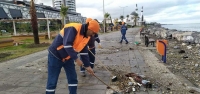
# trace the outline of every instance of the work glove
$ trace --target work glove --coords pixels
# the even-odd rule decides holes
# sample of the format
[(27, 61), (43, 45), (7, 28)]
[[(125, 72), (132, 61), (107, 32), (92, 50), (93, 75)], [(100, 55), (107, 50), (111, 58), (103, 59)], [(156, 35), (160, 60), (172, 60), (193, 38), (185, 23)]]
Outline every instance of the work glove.
[(101, 48), (102, 49), (101, 43), (98, 43), (98, 48)]
[(74, 61), (76, 62), (78, 66), (83, 66), (83, 62), (78, 58)]
[(93, 69), (89, 66), (90, 67), (85, 67), (85, 69), (90, 73), (88, 74), (94, 75), (94, 73)]

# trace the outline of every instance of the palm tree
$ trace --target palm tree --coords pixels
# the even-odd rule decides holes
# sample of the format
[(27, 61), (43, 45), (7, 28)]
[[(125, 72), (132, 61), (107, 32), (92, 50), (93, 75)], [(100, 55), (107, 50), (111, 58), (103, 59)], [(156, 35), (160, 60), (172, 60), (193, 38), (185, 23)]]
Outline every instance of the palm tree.
[(112, 18), (110, 14), (110, 19), (112, 24)]
[[(134, 17), (131, 17), (131, 20), (134, 22), (133, 19), (134, 21)], [(132, 24), (134, 25), (135, 23)]]
[(104, 19), (105, 23), (105, 27), (104, 25), (105, 31), (106, 32), (107, 31), (106, 28), (106, 23), (107, 25), (106, 20), (106, 18), (107, 20), (110, 15), (109, 13), (105, 13), (104, 15), (105, 21)]
[(123, 22), (124, 16), (122, 15), (120, 16), (121, 22)]
[(134, 21), (136, 27), (137, 20), (138, 18), (138, 14), (136, 12), (134, 15)]
[(39, 44), (40, 42), (39, 41), (38, 28), (37, 18), (36, 13), (34, 2), (34, 0), (31, 0), (30, 4), (31, 2), (30, 6), (30, 10), (29, 13), (30, 11), (31, 21), (32, 27), (34, 38), (34, 42), (35, 44)]
[(66, 23), (66, 18), (65, 20), (67, 13), (69, 7), (67, 6), (65, 6), (62, 4), (60, 12), (60, 14), (62, 18), (62, 26), (63, 28)]
[(118, 24), (117, 26), (118, 22), (118, 18), (117, 17), (114, 21), (115, 26), (116, 30), (118, 30), (118, 26), (117, 28)]
[(114, 19), (115, 26), (118, 22), (118, 18)]
[(110, 14), (111, 25), (112, 23), (111, 30), (112, 32), (113, 30), (113, 24), (112, 19)]
[(128, 21), (129, 15), (125, 16), (127, 17), (127, 21)]

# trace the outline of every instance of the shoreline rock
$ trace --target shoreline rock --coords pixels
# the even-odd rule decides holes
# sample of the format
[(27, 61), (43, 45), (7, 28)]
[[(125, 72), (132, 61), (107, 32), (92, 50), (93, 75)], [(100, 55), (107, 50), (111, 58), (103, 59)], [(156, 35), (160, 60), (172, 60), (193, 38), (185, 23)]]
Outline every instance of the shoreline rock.
[[(169, 41), (167, 53), (167, 63), (165, 64), (171, 72), (177, 75), (182, 75), (180, 76), (186, 79), (190, 82), (192, 83), (193, 87), (195, 87), (199, 88), (200, 86), (200, 60), (199, 62), (200, 54), (200, 32), (188, 31), (179, 31), (171, 29), (161, 28), (163, 27), (158, 27), (150, 26), (152, 27), (148, 27), (148, 29), (144, 31), (147, 32), (149, 32), (150, 37), (156, 39), (154, 40), (161, 39), (166, 39)], [(159, 56), (156, 50), (150, 50), (153, 52), (156, 54), (157, 54), (156, 57), (161, 59), (161, 58), (160, 54)], [(172, 35), (172, 39), (168, 39), (168, 38), (171, 33)], [(185, 53), (182, 53), (183, 52)]]
[(168, 35), (172, 35), (173, 40), (174, 39), (177, 39), (178, 41), (187, 43), (200, 44), (200, 32), (194, 31), (179, 31), (175, 29), (170, 29), (162, 27), (159, 27), (151, 26), (147, 28), (149, 29), (145, 31), (151, 32), (149, 33), (152, 34), (156, 35), (157, 38), (166, 38), (170, 36)]

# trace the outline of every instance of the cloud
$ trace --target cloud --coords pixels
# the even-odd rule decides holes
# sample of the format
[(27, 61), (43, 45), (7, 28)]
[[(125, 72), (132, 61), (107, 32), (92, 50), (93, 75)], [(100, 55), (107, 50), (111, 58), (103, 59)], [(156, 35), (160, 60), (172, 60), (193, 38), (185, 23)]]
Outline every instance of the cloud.
[(177, 6), (166, 8), (160, 12), (157, 13), (149, 16), (147, 16), (147, 21), (153, 21), (163, 23), (196, 23), (200, 22), (200, 20), (198, 18), (200, 15), (200, 13), (198, 12), (200, 8), (198, 5), (200, 4), (198, 3), (196, 4), (194, 4)]
[[(144, 13), (144, 18), (147, 22), (151, 22), (170, 23), (195, 23), (200, 22), (200, 20), (198, 20), (198, 18), (200, 15), (199, 10), (200, 12), (200, 4), (199, 0), (159, 0), (161, 1), (155, 0), (104, 0), (105, 9), (105, 13), (106, 12), (110, 13), (112, 18), (119, 18), (124, 12), (124, 16), (131, 14), (131, 12), (135, 11), (136, 5), (137, 3), (138, 7), (138, 11), (140, 16), (141, 7), (143, 6), (144, 10), (143, 15)], [(82, 16), (95, 18), (101, 21), (103, 18), (103, 0), (76, 0), (76, 5), (77, 11), (79, 14), (80, 12)], [(48, 5), (52, 6), (52, 1), (50, 0), (37, 0), (37, 3), (45, 3), (43, 4)], [(123, 13), (123, 8), (120, 7), (125, 7)]]
[(91, 11), (81, 13), (81, 15), (84, 15), (91, 18), (95, 18), (94, 19), (99, 17), (99, 15), (103, 15), (103, 12), (99, 11), (98, 9), (92, 8), (77, 8), (78, 11), (82, 11), (89, 10)]

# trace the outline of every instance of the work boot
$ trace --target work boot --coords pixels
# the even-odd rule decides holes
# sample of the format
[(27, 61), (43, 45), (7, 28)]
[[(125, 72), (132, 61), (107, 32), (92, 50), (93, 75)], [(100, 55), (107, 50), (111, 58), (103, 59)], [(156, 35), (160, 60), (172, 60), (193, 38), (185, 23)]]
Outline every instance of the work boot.
[(86, 73), (85, 72), (81, 72), (81, 76), (84, 77), (86, 77)]
[(126, 44), (130, 43), (126, 40), (125, 41), (126, 41)]

